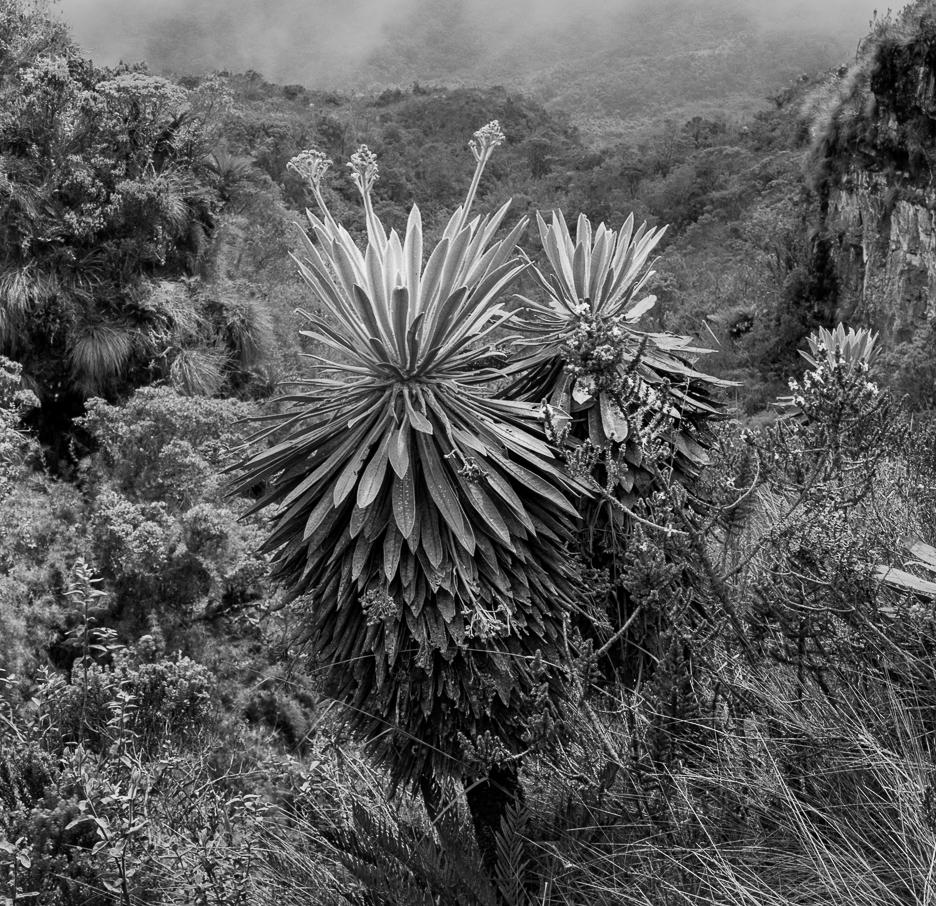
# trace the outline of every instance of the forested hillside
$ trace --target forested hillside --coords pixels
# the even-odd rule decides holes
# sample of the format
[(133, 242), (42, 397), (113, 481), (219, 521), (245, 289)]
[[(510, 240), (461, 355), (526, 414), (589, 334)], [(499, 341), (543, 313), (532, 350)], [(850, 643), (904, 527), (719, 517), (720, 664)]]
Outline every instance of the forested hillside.
[[(376, 21), (396, 55), (368, 46), (343, 90), (272, 82), (256, 71), (156, 76), (147, 66), (95, 64), (44, 2), (0, 1), (0, 903), (63, 906), (334, 904), (513, 906), (622, 903), (894, 906), (931, 901), (936, 693), (936, 429), (926, 408), (932, 401), (929, 137), (933, 137), (934, 0), (885, 16), (830, 69), (827, 21), (772, 22), (749, 4), (673, 4), (665, 24), (650, 3), (632, 5), (622, 22), (591, 5), (573, 48), (556, 13), (529, 44), (510, 43), (510, 11), (489, 8), (491, 41), (456, 4), (408, 4), (406, 19)], [(148, 31), (165, 65), (188, 19)], [(412, 84), (415, 63), (439, 72)]]
[[(810, 147), (808, 101), (822, 78), (798, 80), (779, 93), (769, 109), (740, 124), (698, 115), (684, 122), (666, 120), (644, 140), (593, 150), (566, 116), (551, 113), (529, 98), (502, 89), (389, 88), (374, 96), (346, 96), (266, 83), (258, 74), (185, 82), (196, 90), (223, 92), (228, 110), (220, 139), (228, 154), (248, 158), (282, 187), (287, 205), (296, 210), (311, 200), (285, 164), (297, 148), (316, 146), (337, 160), (346, 158), (361, 141), (379, 153), (385, 175), (374, 187), (375, 207), (391, 226), (403, 228), (411, 199), (418, 198), (431, 235), (437, 234), (470, 178), (470, 158), (466, 158), (464, 136), (485, 116), (495, 116), (507, 130), (507, 143), (487, 171), (479, 189), (482, 203), (491, 205), (511, 196), (516, 215), (541, 210), (582, 211), (594, 220), (621, 223), (632, 212), (637, 220), (668, 227), (653, 288), (660, 301), (650, 315), (656, 325), (718, 341), (720, 350), (709, 366), (721, 375), (745, 380), (744, 405), (753, 412), (765, 402), (763, 387), (796, 360), (795, 347), (816, 322), (800, 298), (809, 279), (810, 247), (803, 225), (804, 163)], [(364, 223), (353, 205), (354, 185), (337, 173), (328, 190), (337, 210), (359, 231)]]

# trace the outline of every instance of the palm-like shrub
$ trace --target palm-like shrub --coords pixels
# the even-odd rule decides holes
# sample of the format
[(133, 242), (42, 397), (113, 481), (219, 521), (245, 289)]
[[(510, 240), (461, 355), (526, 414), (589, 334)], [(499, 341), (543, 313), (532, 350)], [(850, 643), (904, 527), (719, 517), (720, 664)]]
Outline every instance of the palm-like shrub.
[(508, 205), (491, 215), (470, 217), (469, 211), (484, 165), (503, 137), (496, 122), (475, 133), (476, 171), (465, 204), (458, 208), (424, 265), (420, 210), (413, 206), (404, 237), (384, 229), (372, 206), (370, 190), (378, 174), (375, 158), (363, 145), (349, 164), (366, 212), (367, 240), (363, 252), (329, 212), (319, 187), (330, 162), (317, 152), (304, 152), (290, 164), (311, 186), (322, 216), (308, 215), (316, 243), (307, 240), (299, 269), (328, 317), (307, 314), (308, 336), (330, 350), (295, 394), (269, 431), (289, 435), (244, 463), (239, 488), (266, 487), (254, 510), (277, 507), (267, 550), (275, 553), (275, 575), (307, 603), (306, 639), (335, 696), (347, 704), (352, 723), (399, 782), (461, 773), (465, 748), (494, 764), (519, 751), (533, 709), (543, 715), (543, 694), (556, 682), (564, 617), (570, 610), (570, 564), (565, 548), (576, 512), (567, 495), (578, 493), (546, 443), (536, 405), (492, 397), (490, 383), (504, 376), (488, 343), (510, 316), (500, 299), (525, 265), (514, 256), (524, 221), (495, 241)]
[(521, 297), (528, 356), (520, 365), (512, 393), (524, 399), (543, 403), (543, 413), (552, 433), (576, 450), (576, 461), (612, 499), (629, 504), (650, 486), (655, 472), (662, 468), (668, 477), (693, 478), (705, 461), (706, 424), (721, 413), (714, 392), (726, 383), (694, 369), (690, 359), (707, 350), (692, 347), (690, 338), (639, 330), (636, 323), (656, 302), (655, 296), (640, 294), (654, 273), (649, 259), (666, 229), (635, 228), (632, 215), (619, 232), (600, 224), (595, 230), (586, 216), (579, 216), (574, 242), (561, 213), (554, 213), (550, 225), (538, 214), (539, 233), (549, 266), (545, 273), (536, 267), (532, 271), (545, 296), (545, 302)]
[(43, 444), (51, 448), (50, 463), (70, 455), (71, 422), (91, 395), (119, 395), (151, 380), (164, 352), (164, 317), (148, 302), (148, 284), (193, 274), (222, 205), (217, 189), (218, 177), (206, 164), (208, 133), (186, 114), (187, 92), (167, 80), (124, 68), (103, 71), (84, 61), (46, 3), (4, 3), (0, 18), (4, 59), (0, 63), (0, 106), (9, 113), (0, 120), (0, 352), (19, 362), (42, 404), (32, 418)]
[[(554, 213), (551, 224), (538, 216), (539, 232), (549, 267), (533, 269), (543, 300), (520, 297), (524, 335), (519, 348), (527, 352), (513, 367), (514, 378), (508, 392), (515, 398), (540, 403), (549, 437), (563, 447), (568, 471), (584, 480), (595, 493), (580, 504), (584, 523), (579, 545), (584, 562), (598, 571), (597, 596), (605, 608), (606, 621), (579, 620), (576, 625), (585, 636), (594, 638), (604, 672), (627, 681), (644, 675), (662, 656), (671, 599), (661, 599), (659, 581), (645, 582), (629, 545), (633, 531), (654, 532), (657, 521), (664, 530), (658, 542), (668, 549), (670, 532), (691, 515), (678, 485), (692, 485), (707, 457), (710, 421), (721, 414), (715, 394), (722, 382), (696, 370), (691, 362), (702, 352), (683, 337), (640, 330), (637, 322), (653, 305), (656, 298), (643, 292), (653, 274), (650, 257), (663, 235), (663, 230), (636, 228), (631, 216), (619, 232), (580, 216), (574, 241), (560, 213)], [(695, 581), (683, 571), (684, 556), (663, 568), (679, 577), (678, 584)]]

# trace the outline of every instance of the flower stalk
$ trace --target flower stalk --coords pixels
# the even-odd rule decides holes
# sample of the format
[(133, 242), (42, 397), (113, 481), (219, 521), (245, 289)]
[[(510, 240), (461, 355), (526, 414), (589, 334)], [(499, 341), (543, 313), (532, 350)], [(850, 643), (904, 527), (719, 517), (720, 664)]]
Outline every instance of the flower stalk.
[(459, 230), (464, 226), (476, 196), (482, 174), (493, 153), (494, 149), (506, 141), (506, 137), (497, 119), (476, 130), (468, 145), (476, 161), (476, 166), (470, 186), (461, 210), (461, 214), (458, 224)]

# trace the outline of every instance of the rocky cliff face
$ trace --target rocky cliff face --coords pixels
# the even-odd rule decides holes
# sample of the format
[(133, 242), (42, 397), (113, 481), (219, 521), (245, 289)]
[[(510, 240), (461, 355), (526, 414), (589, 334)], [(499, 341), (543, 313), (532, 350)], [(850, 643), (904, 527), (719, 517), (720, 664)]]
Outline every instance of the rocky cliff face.
[(930, 337), (936, 330), (936, 0), (926, 0), (910, 7), (897, 20), (880, 23), (865, 45), (855, 66), (837, 78), (816, 119), (812, 177), (820, 215), (816, 241), (826, 244), (825, 252), (816, 259), (831, 270), (832, 297), (825, 302), (837, 319), (880, 329), (884, 345), (893, 351)]
[(897, 197), (886, 175), (855, 169), (841, 185), (830, 191), (826, 223), (833, 230), (832, 245), (838, 290), (837, 315), (840, 320), (865, 322), (881, 331), (885, 343), (892, 345), (908, 342), (921, 327), (936, 319), (936, 191), (928, 187), (911, 197)]

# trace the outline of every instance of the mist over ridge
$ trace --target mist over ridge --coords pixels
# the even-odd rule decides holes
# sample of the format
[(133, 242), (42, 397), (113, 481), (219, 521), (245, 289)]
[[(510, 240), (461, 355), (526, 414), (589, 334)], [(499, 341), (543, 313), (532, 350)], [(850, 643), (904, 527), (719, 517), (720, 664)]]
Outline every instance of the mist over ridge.
[(145, 60), (152, 71), (176, 74), (255, 70), (273, 82), (342, 91), (408, 87), (413, 83), (480, 86), (499, 84), (533, 95), (550, 107), (568, 111), (589, 132), (605, 134), (640, 128), (645, 119), (718, 111), (723, 101), (741, 117), (764, 105), (764, 98), (803, 72), (814, 72), (848, 60), (866, 30), (874, 9), (873, 0), (826, 0), (820, 4), (794, 0), (766, 3), (761, 0), (567, 0), (217, 0), (166, 0), (157, 5), (136, 0), (61, 0), (57, 5), (83, 48), (100, 64)]

